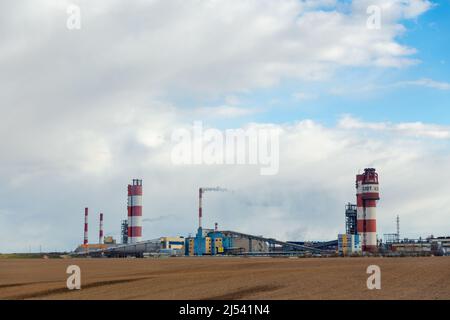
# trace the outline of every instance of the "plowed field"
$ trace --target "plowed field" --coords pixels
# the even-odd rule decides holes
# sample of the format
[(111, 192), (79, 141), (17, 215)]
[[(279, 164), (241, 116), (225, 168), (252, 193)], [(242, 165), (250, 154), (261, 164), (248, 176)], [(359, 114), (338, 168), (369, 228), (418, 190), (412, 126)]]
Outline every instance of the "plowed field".
[[(247, 258), (204, 257), (200, 258), (130, 259), (0, 259), (0, 299), (450, 299), (450, 257), (393, 258)], [(81, 269), (81, 290), (69, 291), (66, 286), (67, 277), (66, 268), (70, 265), (78, 265)], [(366, 283), (369, 276), (366, 272), (368, 265), (378, 265), (381, 269), (381, 290), (368, 290)]]

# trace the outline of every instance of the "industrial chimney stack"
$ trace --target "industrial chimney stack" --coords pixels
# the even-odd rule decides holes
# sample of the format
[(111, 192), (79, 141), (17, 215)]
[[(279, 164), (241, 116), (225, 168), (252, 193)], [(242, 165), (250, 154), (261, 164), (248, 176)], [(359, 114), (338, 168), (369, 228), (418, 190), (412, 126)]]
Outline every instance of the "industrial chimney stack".
[(364, 173), (356, 175), (357, 201), (357, 233), (361, 236), (362, 250), (364, 252), (377, 252), (376, 224), (376, 202), (380, 199), (379, 194), (379, 186), (378, 175), (375, 169), (369, 168), (364, 170)]
[(132, 185), (128, 185), (128, 243), (132, 244), (138, 242), (142, 240), (142, 180), (134, 179)]
[(99, 230), (99, 244), (103, 244), (103, 213), (100, 213)]
[(85, 210), (85, 214), (84, 227), (84, 240), (83, 244), (86, 245), (88, 244), (88, 209), (86, 206)]
[(203, 189), (201, 188), (199, 188), (199, 218), (198, 216), (199, 220), (199, 228), (202, 228), (202, 199)]

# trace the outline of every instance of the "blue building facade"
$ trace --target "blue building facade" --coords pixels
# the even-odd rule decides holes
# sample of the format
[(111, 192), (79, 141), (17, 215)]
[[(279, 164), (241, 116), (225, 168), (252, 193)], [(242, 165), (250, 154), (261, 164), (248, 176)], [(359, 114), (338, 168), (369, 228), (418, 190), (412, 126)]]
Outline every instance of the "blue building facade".
[(185, 247), (185, 254), (189, 256), (217, 255), (223, 255), (227, 249), (232, 247), (232, 239), (224, 236), (224, 234), (219, 231), (209, 231), (198, 228), (197, 232), (195, 236), (196, 237), (186, 238)]

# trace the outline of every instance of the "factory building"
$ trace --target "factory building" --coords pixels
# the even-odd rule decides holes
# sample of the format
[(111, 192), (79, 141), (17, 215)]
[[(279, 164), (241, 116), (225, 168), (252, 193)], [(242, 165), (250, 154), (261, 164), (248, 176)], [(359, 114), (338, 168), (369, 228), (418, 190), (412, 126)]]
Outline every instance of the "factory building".
[(225, 251), (224, 242), (226, 247), (228, 247), (228, 241), (227, 239), (221, 232), (217, 231), (213, 231), (208, 234), (208, 236), (211, 240), (210, 241), (210, 254), (213, 255), (223, 254)]
[(229, 239), (232, 245), (233, 251), (238, 251), (238, 253), (266, 253), (269, 251), (269, 247), (267, 243), (263, 241), (256, 239), (250, 239), (243, 237), (233, 237)]
[(106, 244), (111, 244), (109, 245), (114, 244), (114, 245), (116, 244), (116, 240), (111, 236), (105, 236), (103, 239), (103, 243)]
[(206, 255), (210, 255), (213, 251), (211, 247), (211, 240), (210, 233), (214, 231), (211, 229), (204, 229), (201, 227), (199, 227), (196, 235), (194, 239), (193, 240), (194, 247), (194, 251), (193, 255), (199, 256)]
[(198, 228), (197, 233), (195, 237), (189, 237), (185, 239), (185, 254), (188, 256), (218, 255), (229, 254), (269, 253), (269, 247), (266, 241), (259, 239), (250, 238), (230, 232), (225, 232), (209, 229)]
[(171, 249), (182, 250), (184, 249), (185, 241), (184, 237), (180, 237), (162, 237), (160, 238), (161, 244), (161, 248), (164, 249)]
[(214, 255), (223, 254), (229, 242), (225, 236), (219, 231), (210, 229), (204, 229), (199, 226), (197, 233), (195, 237), (189, 237), (185, 239), (185, 254), (188, 256), (193, 256)]
[(185, 255), (185, 238), (181, 236), (175, 237), (169, 237), (165, 236), (167, 237), (161, 237), (160, 240), (160, 244), (159, 253), (162, 254), (167, 254), (171, 256), (180, 256)]
[(349, 255), (360, 254), (362, 249), (361, 247), (360, 236), (356, 234), (342, 234), (338, 235), (338, 253), (344, 256)]
[(450, 237), (439, 237), (437, 238), (431, 237), (427, 239), (431, 244), (432, 250), (433, 253), (437, 255), (450, 255)]
[(88, 244), (84, 245), (84, 244), (77, 247), (74, 252), (77, 253), (89, 252), (97, 250), (105, 250), (116, 246), (116, 244), (114, 243), (110, 244), (104, 243), (106, 244)]
[(440, 237), (436, 238), (430, 237), (426, 239), (405, 239), (401, 240), (391, 243), (386, 243), (385, 245), (388, 250), (389, 251), (395, 254), (414, 255), (429, 255), (431, 254), (439, 256), (446, 255), (450, 255), (450, 237)]
[(390, 245), (390, 247), (391, 251), (395, 253), (412, 254), (420, 254), (431, 253), (432, 251), (432, 247), (431, 243), (427, 242), (418, 242), (412, 241), (410, 242), (394, 243)]

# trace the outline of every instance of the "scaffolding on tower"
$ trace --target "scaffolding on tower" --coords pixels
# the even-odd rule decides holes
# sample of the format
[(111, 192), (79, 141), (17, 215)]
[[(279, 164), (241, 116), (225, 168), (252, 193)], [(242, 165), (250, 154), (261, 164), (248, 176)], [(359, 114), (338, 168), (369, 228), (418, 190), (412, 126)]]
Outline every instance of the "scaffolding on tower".
[(345, 212), (345, 216), (346, 234), (357, 234), (357, 206), (354, 204), (349, 203), (346, 205)]

